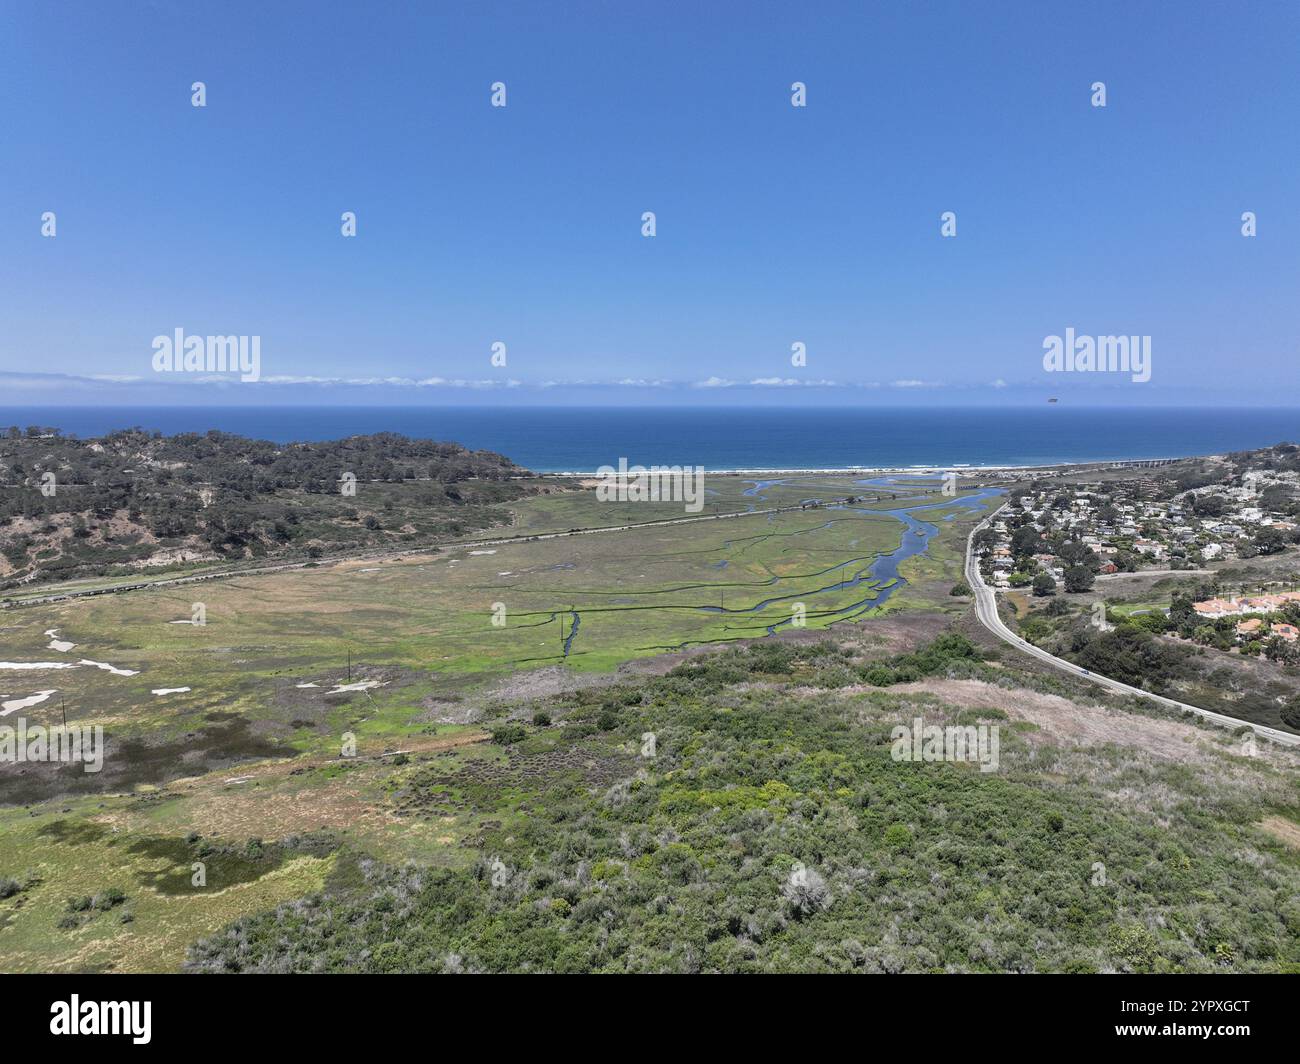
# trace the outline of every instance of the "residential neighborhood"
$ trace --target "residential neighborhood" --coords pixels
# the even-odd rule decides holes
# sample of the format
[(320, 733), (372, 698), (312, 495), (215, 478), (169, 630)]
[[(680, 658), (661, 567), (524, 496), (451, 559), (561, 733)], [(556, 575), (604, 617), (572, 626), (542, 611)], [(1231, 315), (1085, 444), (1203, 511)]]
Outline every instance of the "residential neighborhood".
[(1288, 470), (1247, 469), (1222, 482), (1179, 490), (1177, 482), (1163, 481), (1157, 476), (1073, 483), (1036, 481), (1027, 490), (1013, 491), (1010, 503), (975, 546), (982, 552), (982, 567), (993, 585), (999, 588), (1031, 587), (1042, 595), (1065, 583), (1067, 590), (1085, 590), (1093, 586), (1088, 576), (1151, 570), (1197, 570), (1208, 563), (1244, 559), (1277, 553), (1300, 541), (1300, 523), (1295, 512), (1300, 473)]

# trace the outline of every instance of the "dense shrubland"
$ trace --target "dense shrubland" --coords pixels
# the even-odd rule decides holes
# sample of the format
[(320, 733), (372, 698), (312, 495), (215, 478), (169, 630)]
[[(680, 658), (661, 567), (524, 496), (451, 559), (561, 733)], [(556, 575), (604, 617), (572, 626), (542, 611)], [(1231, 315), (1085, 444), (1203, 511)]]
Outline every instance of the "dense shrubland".
[[(467, 801), (488, 818), (473, 858), (458, 867), (388, 867), (353, 852), (326, 891), (237, 923), (192, 948), (188, 968), (203, 971), (861, 971), (1242, 971), (1294, 969), (1300, 964), (1300, 859), (1250, 825), (1294, 800), (1293, 777), (1231, 759), (1196, 765), (1159, 761), (1134, 749), (1059, 750), (993, 706), (953, 712), (925, 693), (890, 691), (903, 679), (999, 674), (960, 636), (947, 635), (918, 651), (872, 664), (834, 643), (765, 643), (690, 660), (665, 676), (558, 696), (536, 707), (547, 723), (526, 727), (495, 755), (502, 783), (444, 762), (415, 764), (395, 787), (393, 801), (401, 809), (425, 808), (432, 832), (439, 801)], [(1002, 721), (1002, 769), (985, 775), (969, 764), (900, 763), (890, 759), (891, 728), (918, 715), (933, 723)], [(554, 765), (539, 777), (528, 766)]]
[[(11, 579), (51, 579), (100, 574), (170, 553), (220, 560), (301, 554), (315, 556), (342, 549), (413, 543), (475, 531), (507, 519), (503, 504), (530, 490), (518, 478), (528, 473), (498, 454), (387, 433), (324, 442), (281, 445), (215, 431), (166, 437), (138, 429), (119, 431), (97, 440), (69, 439), (35, 427), (25, 433), (15, 428), (0, 433), (0, 544)], [(340, 493), (343, 474), (355, 476), (356, 495)]]

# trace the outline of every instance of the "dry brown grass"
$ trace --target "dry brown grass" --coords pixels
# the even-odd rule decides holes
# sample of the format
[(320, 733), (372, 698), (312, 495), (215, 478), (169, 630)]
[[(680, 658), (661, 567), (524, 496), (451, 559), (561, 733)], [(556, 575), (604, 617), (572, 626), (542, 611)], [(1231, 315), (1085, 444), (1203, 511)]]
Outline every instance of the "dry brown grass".
[(1300, 849), (1300, 826), (1282, 816), (1271, 816), (1261, 821), (1258, 826), (1267, 833), (1286, 845), (1296, 849)]
[(1082, 704), (1063, 697), (1022, 688), (1006, 688), (981, 681), (937, 678), (891, 688), (891, 694), (925, 693), (933, 695), (955, 709), (992, 707), (1004, 710), (1012, 719), (1032, 722), (1040, 731), (1030, 734), (1030, 741), (1097, 745), (1112, 744), (1137, 747), (1155, 757), (1183, 762), (1218, 757), (1218, 751), (1204, 745), (1212, 739), (1204, 730), (1179, 722), (1148, 718), (1099, 705)]

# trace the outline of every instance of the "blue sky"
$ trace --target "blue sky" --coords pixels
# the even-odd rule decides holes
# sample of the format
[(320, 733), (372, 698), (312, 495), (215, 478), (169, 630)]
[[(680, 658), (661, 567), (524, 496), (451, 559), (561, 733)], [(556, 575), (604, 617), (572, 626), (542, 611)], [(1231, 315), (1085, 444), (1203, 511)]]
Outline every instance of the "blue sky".
[[(1042, 402), (1045, 397), (1121, 403), (1286, 402), (1300, 355), (1299, 79), (1295, 76), (1300, 7), (1281, 3), (484, 4), (4, 3), (0, 16), (0, 405), (67, 402), (954, 403)], [(153, 373), (151, 339), (176, 330), (261, 336), (261, 382), (219, 383)], [(1043, 338), (1065, 331), (1152, 336), (1152, 378), (1043, 372)], [(957, 213), (957, 237), (940, 237), (941, 212)], [(358, 236), (340, 236), (342, 211), (356, 211)], [(808, 107), (790, 106), (792, 82), (807, 83)], [(1241, 236), (1241, 213), (1257, 213), (1258, 237)], [(508, 106), (490, 107), (492, 82), (506, 83)], [(1106, 82), (1107, 107), (1090, 106), (1092, 82)], [(489, 364), (492, 342), (507, 344), (507, 367)], [(207, 107), (191, 107), (192, 82), (207, 84)], [(41, 236), (42, 212), (57, 213), (57, 237)], [(656, 212), (657, 236), (641, 236), (641, 212)], [(807, 366), (790, 366), (793, 342), (807, 344)]]

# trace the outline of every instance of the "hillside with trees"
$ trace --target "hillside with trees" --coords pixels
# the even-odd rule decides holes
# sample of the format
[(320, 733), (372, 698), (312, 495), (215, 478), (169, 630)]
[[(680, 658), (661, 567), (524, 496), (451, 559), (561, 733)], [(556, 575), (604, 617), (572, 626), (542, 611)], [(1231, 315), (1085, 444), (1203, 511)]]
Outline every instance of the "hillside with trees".
[(386, 433), (328, 441), (282, 445), (216, 431), (166, 436), (136, 428), (86, 440), (63, 436), (57, 429), (15, 426), (0, 434), (0, 592), (32, 582), (110, 574), (134, 569), (269, 557), (320, 557), (349, 550), (422, 545), (508, 522), (506, 504), (538, 489), (528, 472), (497, 453), (467, 450), (459, 445)]

